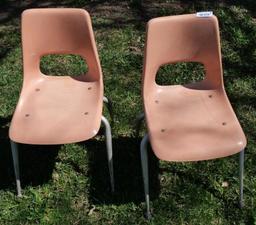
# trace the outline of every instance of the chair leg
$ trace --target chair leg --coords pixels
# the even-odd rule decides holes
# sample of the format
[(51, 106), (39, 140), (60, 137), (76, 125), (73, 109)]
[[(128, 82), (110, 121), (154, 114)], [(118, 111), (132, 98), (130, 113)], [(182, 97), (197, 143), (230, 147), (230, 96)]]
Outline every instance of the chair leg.
[(11, 139), (10, 141), (12, 153), (13, 162), (15, 175), (16, 183), (16, 185), (18, 197), (21, 197), (22, 196), (21, 191), (20, 177), (19, 166), (19, 161), (18, 148), (18, 144), (14, 142)]
[(143, 177), (144, 189), (146, 205), (146, 218), (149, 219), (151, 218), (150, 207), (149, 190), (149, 185), (148, 168), (148, 159), (147, 146), (149, 141), (148, 136), (148, 134), (146, 134), (143, 138), (141, 142), (140, 149), (141, 157), (142, 173)]
[(113, 156), (112, 145), (112, 141), (111, 128), (109, 123), (107, 119), (103, 116), (102, 116), (101, 120), (105, 127), (105, 131), (106, 145), (107, 150), (108, 164), (110, 176), (111, 187), (111, 191), (114, 192), (114, 179), (113, 162)]
[(138, 137), (139, 136), (139, 132), (141, 127), (142, 121), (144, 120), (145, 116), (143, 112), (141, 113), (136, 117), (135, 122), (135, 136)]
[(106, 103), (107, 108), (109, 112), (111, 119), (111, 123), (113, 126), (112, 122), (114, 121), (114, 116), (113, 112), (112, 101), (105, 96), (103, 96), (103, 102)]
[(239, 194), (240, 192), (239, 201), (239, 207), (242, 208), (243, 208), (244, 204), (243, 197), (243, 189), (244, 183), (243, 185), (244, 171), (244, 150), (242, 150), (239, 154), (239, 176), (240, 186), (240, 190)]

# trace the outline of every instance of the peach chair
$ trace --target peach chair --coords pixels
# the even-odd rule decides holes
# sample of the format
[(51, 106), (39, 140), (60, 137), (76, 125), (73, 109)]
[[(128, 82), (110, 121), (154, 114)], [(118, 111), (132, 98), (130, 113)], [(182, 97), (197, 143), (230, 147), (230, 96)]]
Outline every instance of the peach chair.
[[(23, 11), (22, 18), (22, 39), (24, 76), (23, 85), (19, 100), (10, 125), (9, 136), (11, 140), (11, 144), (18, 196), (21, 196), (21, 190), (18, 160), (18, 147), (17, 143), (47, 145), (62, 144), (78, 142), (90, 139), (96, 135), (102, 122), (105, 127), (106, 143), (111, 185), (112, 192), (114, 189), (114, 183), (112, 153), (112, 143), (111, 128), (107, 119), (102, 116), (103, 101), (108, 102), (107, 98), (103, 96), (103, 82), (102, 73), (93, 33), (90, 16), (87, 11), (80, 9), (31, 9)], [(48, 54), (73, 54), (80, 55), (86, 62), (88, 66), (88, 73), (76, 77), (68, 76), (47, 76), (40, 71), (40, 58)]]
[[(147, 28), (142, 89), (145, 116), (148, 132), (144, 137), (141, 143), (141, 158), (146, 204), (147, 209), (146, 214), (147, 218), (150, 218), (148, 171), (147, 144), (150, 142), (154, 154), (161, 160), (177, 162), (207, 160), (225, 157), (240, 152), (240, 205), (242, 208), (243, 202), (243, 181), (244, 159), (244, 149), (246, 145), (246, 139), (242, 129), (225, 92), (223, 81), (220, 44), (219, 28), (217, 18), (213, 16), (205, 18), (197, 17), (195, 13), (190, 15), (171, 16), (153, 19), (149, 21)], [(204, 64), (205, 74), (205, 78), (199, 82), (182, 85), (158, 85), (155, 80), (158, 69), (161, 65), (179, 62), (198, 62)], [(141, 122), (143, 118), (143, 113), (138, 118), (137, 123)]]

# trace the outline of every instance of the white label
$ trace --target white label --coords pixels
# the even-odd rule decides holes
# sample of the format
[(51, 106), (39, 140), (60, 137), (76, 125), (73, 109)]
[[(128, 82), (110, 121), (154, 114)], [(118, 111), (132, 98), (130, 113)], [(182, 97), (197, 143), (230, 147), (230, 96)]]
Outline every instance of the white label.
[(213, 16), (213, 12), (211, 11), (207, 11), (203, 12), (197, 12), (196, 15), (198, 17), (209, 17)]

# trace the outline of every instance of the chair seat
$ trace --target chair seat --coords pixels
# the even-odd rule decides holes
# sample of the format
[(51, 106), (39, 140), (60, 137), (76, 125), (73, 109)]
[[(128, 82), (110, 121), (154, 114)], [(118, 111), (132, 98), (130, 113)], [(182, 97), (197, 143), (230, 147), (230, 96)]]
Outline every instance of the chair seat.
[(59, 144), (77, 142), (89, 139), (97, 134), (101, 121), (103, 98), (102, 88), (100, 82), (86, 82), (73, 77), (65, 76), (58, 77), (56, 76), (40, 76), (40, 79), (34, 80), (32, 81), (23, 88), (16, 110), (14, 114), (10, 128), (10, 139), (18, 143), (35, 144)]
[(194, 161), (218, 158), (234, 154), (242, 150), (246, 145), (246, 138), (231, 106), (225, 92), (222, 88), (216, 89), (212, 89), (202, 88), (201, 82), (190, 85), (155, 86), (156, 90), (152, 90), (151, 94), (148, 95), (145, 104), (145, 112), (149, 133), (150, 142), (156, 156), (163, 160), (170, 161)]

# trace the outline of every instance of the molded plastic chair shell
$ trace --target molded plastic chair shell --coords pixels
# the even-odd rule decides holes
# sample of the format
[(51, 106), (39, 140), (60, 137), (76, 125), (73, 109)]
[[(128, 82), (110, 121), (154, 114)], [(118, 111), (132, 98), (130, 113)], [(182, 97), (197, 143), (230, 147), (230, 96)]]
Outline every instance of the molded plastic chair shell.
[[(79, 9), (34, 9), (30, 10), (25, 10), (22, 15), (22, 42), (23, 54), (24, 76), (23, 85), (19, 100), (12, 120), (9, 133), (10, 139), (18, 143), (35, 144), (59, 144), (76, 142), (86, 140), (96, 135), (100, 127), (101, 121), (103, 102), (103, 87), (102, 74), (93, 33), (90, 16), (85, 10)], [(80, 55), (86, 62), (88, 66), (88, 70), (87, 74), (76, 77), (68, 76), (48, 76), (43, 74), (40, 70), (40, 58), (48, 54), (73, 54)]]
[[(102, 122), (105, 127), (106, 145), (111, 187), (112, 193), (114, 189), (113, 157), (112, 148), (112, 141), (111, 128), (107, 119), (102, 115), (103, 101), (103, 84), (102, 73), (93, 33), (90, 17), (86, 10), (80, 9), (31, 9), (23, 12), (22, 17), (22, 37), (24, 77), (22, 90), (20, 96), (10, 127), (9, 134), (11, 141), (11, 145), (18, 196), (21, 196), (21, 188), (18, 153), (18, 147), (17, 143), (32, 144), (62, 144), (83, 141), (89, 139), (97, 134)], [(40, 70), (40, 58), (48, 54), (73, 54), (80, 55), (86, 62), (88, 66), (88, 72), (78, 77), (66, 76), (48, 76), (43, 74)], [(104, 102), (109, 103), (108, 99), (104, 97)]]
[[(144, 107), (150, 142), (153, 150), (157, 157), (163, 160), (172, 161), (194, 161), (218, 158), (234, 154), (244, 149), (246, 145), (246, 138), (224, 90), (221, 57), (219, 30), (218, 22), (215, 16), (204, 18), (200, 18), (193, 14), (188, 15), (172, 16), (153, 19), (148, 23), (145, 51), (143, 79), (143, 95)], [(185, 85), (157, 85), (155, 80), (157, 72), (160, 66), (169, 63), (176, 63), (179, 62), (198, 62), (203, 64), (205, 69), (205, 77), (202, 81)]]

